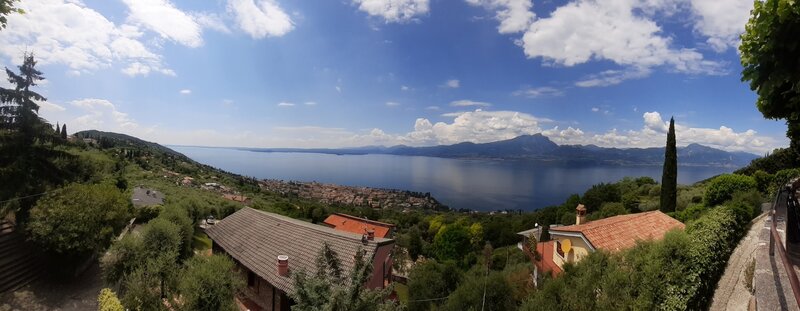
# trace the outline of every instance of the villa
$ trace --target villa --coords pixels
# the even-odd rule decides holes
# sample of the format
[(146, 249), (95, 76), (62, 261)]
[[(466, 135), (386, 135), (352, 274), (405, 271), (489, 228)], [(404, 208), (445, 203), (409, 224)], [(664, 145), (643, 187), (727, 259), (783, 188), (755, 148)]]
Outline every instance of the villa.
[[(592, 252), (600, 249), (611, 252), (616, 252), (631, 248), (639, 241), (662, 239), (667, 232), (674, 229), (684, 229), (684, 224), (658, 210), (646, 212), (615, 216), (594, 221), (586, 221), (586, 208), (582, 205), (578, 205), (576, 209), (576, 224), (568, 226), (551, 226), (549, 230), (550, 241), (537, 243), (537, 250), (540, 255), (540, 259), (533, 259), (536, 269), (535, 273), (549, 273), (554, 276), (562, 272), (565, 263), (576, 263)], [(518, 233), (524, 236), (520, 247), (530, 254), (526, 246), (529, 230)]]
[(315, 260), (326, 242), (338, 255), (342, 266), (343, 274), (348, 275), (355, 265), (354, 258), (359, 250), (363, 250), (367, 253), (365, 258), (373, 263), (373, 275), (365, 285), (369, 288), (383, 288), (391, 283), (391, 252), (394, 246), (394, 240), (363, 234), (357, 234), (314, 224), (246, 207), (221, 220), (206, 230), (213, 242), (211, 250), (215, 253), (227, 253), (236, 263), (238, 272), (247, 283), (241, 302), (250, 309), (271, 310), (288, 310), (293, 303), (288, 295), (294, 291), (294, 285), (290, 274), (301, 269), (313, 274), (316, 270)]

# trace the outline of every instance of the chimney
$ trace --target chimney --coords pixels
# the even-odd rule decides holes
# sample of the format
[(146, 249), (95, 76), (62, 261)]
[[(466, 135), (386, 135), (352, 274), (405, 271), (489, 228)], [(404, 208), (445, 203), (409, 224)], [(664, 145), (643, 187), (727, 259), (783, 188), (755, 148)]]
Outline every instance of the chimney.
[(374, 230), (370, 229), (371, 230), (367, 230), (367, 240), (369, 241), (373, 241), (375, 236), (375, 234)]
[(278, 257), (277, 255), (278, 263), (278, 274), (283, 277), (288, 277), (289, 275), (289, 268), (288, 263), (289, 257), (286, 255), (279, 255)]
[(580, 225), (585, 223), (586, 222), (585, 218), (586, 210), (585, 206), (583, 204), (579, 204), (576, 209), (576, 225)]

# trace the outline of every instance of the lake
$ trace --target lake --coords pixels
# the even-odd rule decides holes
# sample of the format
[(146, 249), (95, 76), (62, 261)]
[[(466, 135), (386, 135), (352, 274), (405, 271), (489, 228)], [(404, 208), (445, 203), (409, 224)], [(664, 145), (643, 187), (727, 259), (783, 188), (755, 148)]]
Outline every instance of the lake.
[[(196, 161), (231, 172), (257, 178), (329, 183), (353, 186), (399, 189), (430, 193), (441, 202), (455, 209), (462, 208), (484, 211), (510, 209), (532, 210), (561, 203), (571, 194), (584, 192), (593, 185), (602, 182), (613, 182), (627, 176), (648, 176), (660, 181), (662, 170), (661, 166), (578, 166), (515, 160), (481, 160), (389, 155), (337, 155), (310, 153), (269, 153), (220, 148), (169, 146)], [(735, 168), (711, 167), (678, 167), (678, 183), (689, 184), (720, 174), (732, 172)]]

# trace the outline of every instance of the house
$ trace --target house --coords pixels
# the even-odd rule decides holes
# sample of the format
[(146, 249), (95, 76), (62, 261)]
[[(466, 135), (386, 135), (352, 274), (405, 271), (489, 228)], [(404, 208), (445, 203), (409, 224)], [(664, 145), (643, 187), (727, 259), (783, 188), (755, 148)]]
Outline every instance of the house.
[(395, 225), (371, 220), (350, 215), (338, 213), (334, 213), (326, 218), (323, 222), (323, 224), (337, 230), (359, 234), (365, 234), (371, 231), (374, 233), (375, 237), (386, 238), (393, 237)]
[(549, 228), (550, 241), (537, 243), (537, 250), (541, 256), (540, 260), (534, 262), (538, 270), (556, 275), (562, 271), (565, 263), (576, 263), (592, 252), (600, 249), (611, 252), (616, 252), (631, 248), (639, 241), (662, 239), (667, 232), (673, 229), (684, 229), (684, 224), (658, 210), (639, 213), (615, 216), (594, 221), (586, 221), (586, 208), (582, 205), (578, 205), (576, 209), (576, 224), (568, 226), (553, 226)]
[(310, 223), (275, 214), (244, 207), (244, 208), (221, 220), (205, 231), (212, 240), (212, 253), (227, 253), (236, 263), (236, 270), (246, 282), (247, 286), (243, 292), (244, 299), (264, 310), (289, 310), (292, 302), (288, 294), (295, 291), (291, 274), (295, 271), (304, 270), (313, 274), (316, 270), (316, 259), (325, 242), (338, 254), (343, 274), (348, 275), (355, 265), (354, 259), (359, 249), (366, 252), (366, 259), (373, 263), (373, 275), (365, 285), (369, 288), (383, 288), (391, 283), (391, 252), (394, 246), (394, 240), (363, 234), (356, 234)]

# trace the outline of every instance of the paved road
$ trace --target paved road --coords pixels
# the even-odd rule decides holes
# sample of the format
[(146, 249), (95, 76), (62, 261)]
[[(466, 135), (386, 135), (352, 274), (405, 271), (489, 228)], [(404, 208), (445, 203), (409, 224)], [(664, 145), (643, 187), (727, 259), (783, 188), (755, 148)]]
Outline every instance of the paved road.
[(729, 259), (726, 269), (717, 286), (710, 309), (710, 311), (735, 310), (748, 310), (749, 303), (753, 295), (746, 287), (745, 282), (750, 282), (753, 280), (745, 280), (745, 270), (755, 259), (755, 252), (758, 246), (759, 238), (758, 234), (764, 227), (767, 216), (763, 214), (756, 219), (745, 237), (740, 242)]

